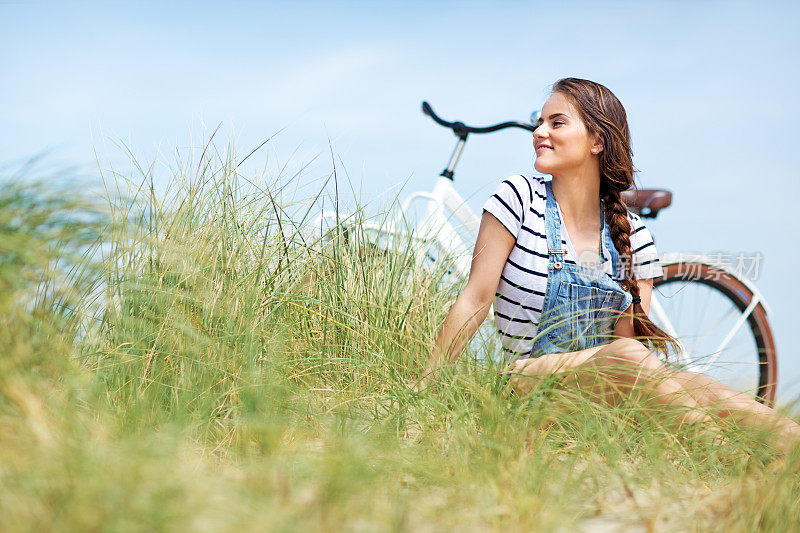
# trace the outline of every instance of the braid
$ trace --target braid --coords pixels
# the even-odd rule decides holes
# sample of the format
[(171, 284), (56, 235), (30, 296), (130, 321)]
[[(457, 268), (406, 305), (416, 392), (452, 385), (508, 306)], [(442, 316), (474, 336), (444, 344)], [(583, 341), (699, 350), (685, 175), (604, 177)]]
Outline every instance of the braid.
[(623, 280), (623, 286), (635, 296), (638, 296), (638, 286), (635, 282), (635, 277), (632, 270), (632, 258), (630, 238), (631, 228), (626, 206), (621, 198), (620, 192), (606, 187), (601, 187), (601, 195), (604, 206), (606, 223), (615, 247), (621, 257), (620, 266), (622, 270), (619, 277)]
[[(672, 350), (677, 351), (678, 346), (675, 340), (655, 325), (648, 317), (640, 303), (640, 289), (635, 275), (633, 271), (633, 260), (630, 241), (631, 227), (627, 208), (621, 197), (621, 190), (601, 186), (601, 195), (605, 209), (605, 217), (614, 245), (620, 256), (618, 276), (622, 279), (621, 284), (634, 298), (632, 318), (635, 336), (648, 342), (650, 347), (665, 354)], [(603, 185), (607, 183), (607, 179), (602, 181)]]

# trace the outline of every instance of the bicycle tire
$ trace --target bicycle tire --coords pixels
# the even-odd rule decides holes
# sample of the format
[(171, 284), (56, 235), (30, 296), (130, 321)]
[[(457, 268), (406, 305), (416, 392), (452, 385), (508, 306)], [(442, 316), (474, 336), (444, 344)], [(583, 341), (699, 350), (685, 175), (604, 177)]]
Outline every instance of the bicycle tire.
[[(664, 291), (670, 284), (701, 284), (719, 293), (741, 312), (745, 311), (754, 296), (753, 291), (733, 275), (725, 270), (707, 263), (692, 261), (679, 261), (663, 265), (663, 276), (654, 280), (654, 285), (657, 296), (662, 302), (665, 298)], [(752, 353), (753, 364), (757, 369), (757, 379), (756, 400), (767, 405), (773, 405), (775, 398), (778, 372), (776, 348), (763, 303), (759, 301), (745, 321), (757, 349), (757, 353)], [(745, 357), (751, 357), (750, 352)]]

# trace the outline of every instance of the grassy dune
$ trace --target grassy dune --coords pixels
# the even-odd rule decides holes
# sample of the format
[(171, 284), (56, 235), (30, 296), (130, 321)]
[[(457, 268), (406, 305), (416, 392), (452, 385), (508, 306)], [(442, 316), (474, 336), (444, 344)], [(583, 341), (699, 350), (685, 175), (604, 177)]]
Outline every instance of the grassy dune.
[(167, 193), (157, 194), (148, 186), (150, 175), (106, 173), (107, 197), (99, 201), (60, 187), (6, 181), (0, 200), (0, 530), (40, 530), (392, 530), (656, 530), (790, 531), (800, 529), (798, 459), (776, 460), (769, 436), (724, 424), (726, 442), (713, 444), (692, 428), (669, 430), (675, 414), (654, 407), (646, 394), (634, 394), (615, 409), (596, 403), (576, 390), (556, 389), (546, 379), (537, 385), (534, 398), (500, 399), (499, 368), (486, 359), (489, 341), (473, 343), (458, 363), (445, 369), (437, 387), (416, 395), (408, 388), (423, 368), (435, 333), (457, 291), (438, 283), (441, 273), (416, 269), (413, 253), (399, 242), (394, 254), (371, 250), (357, 231), (316, 233), (303, 225), (303, 214), (319, 210), (318, 204), (282, 205), (278, 184), (252, 186), (236, 175), (237, 161), (232, 157), (185, 161), (171, 172)]

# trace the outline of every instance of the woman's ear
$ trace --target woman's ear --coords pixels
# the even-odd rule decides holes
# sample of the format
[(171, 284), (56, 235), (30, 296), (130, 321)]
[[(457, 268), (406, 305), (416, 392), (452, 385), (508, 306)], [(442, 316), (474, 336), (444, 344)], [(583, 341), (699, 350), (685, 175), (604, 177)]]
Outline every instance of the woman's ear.
[(591, 150), (593, 154), (599, 154), (603, 149), (604, 148), (602, 139), (599, 135), (595, 134), (594, 137), (594, 142), (592, 146)]

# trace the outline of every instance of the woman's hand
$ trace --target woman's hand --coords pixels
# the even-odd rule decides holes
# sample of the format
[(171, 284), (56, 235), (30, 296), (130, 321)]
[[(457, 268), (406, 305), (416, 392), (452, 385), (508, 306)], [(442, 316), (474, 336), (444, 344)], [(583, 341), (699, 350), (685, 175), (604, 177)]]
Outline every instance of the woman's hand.
[(533, 380), (529, 377), (535, 373), (533, 372), (535, 360), (528, 358), (523, 359), (518, 359), (502, 372), (509, 375), (509, 380), (501, 395), (504, 399), (513, 394), (520, 396), (524, 396), (530, 393), (533, 387)]
[(427, 375), (423, 375), (419, 380), (412, 382), (410, 381), (406, 383), (409, 389), (413, 393), (419, 393), (429, 388), (430, 385), (429, 382), (430, 377)]
[(532, 391), (535, 380), (531, 377), (536, 376), (546, 377), (561, 374), (560, 383), (566, 377), (563, 373), (576, 370), (602, 350), (608, 349), (609, 344), (604, 344), (585, 349), (571, 352), (545, 354), (535, 358), (518, 359), (502, 372), (510, 374), (510, 378), (502, 394), (504, 398), (513, 393), (520, 395), (527, 395)]
[(412, 392), (417, 393), (424, 391), (434, 385), (439, 369), (442, 364), (442, 355), (434, 349), (430, 354), (428, 363), (425, 370), (416, 381), (407, 383)]

